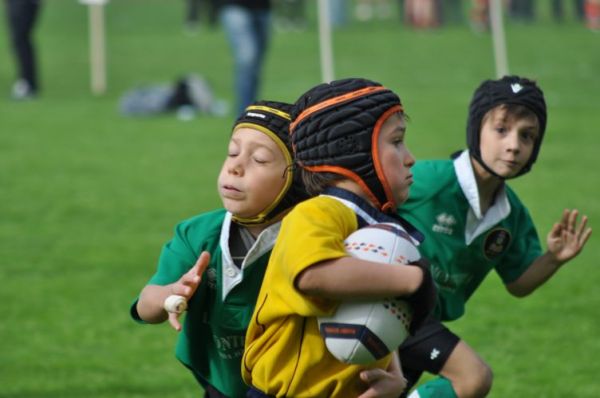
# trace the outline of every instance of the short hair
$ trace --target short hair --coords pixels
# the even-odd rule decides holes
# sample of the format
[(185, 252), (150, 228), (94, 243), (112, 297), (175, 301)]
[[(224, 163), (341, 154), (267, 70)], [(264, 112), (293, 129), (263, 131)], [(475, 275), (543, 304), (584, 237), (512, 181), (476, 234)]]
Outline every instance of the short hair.
[(304, 185), (307, 192), (310, 196), (314, 196), (318, 195), (328, 188), (334, 186), (336, 182), (340, 181), (347, 178), (339, 174), (322, 172), (315, 172), (305, 169), (300, 170), (302, 180)]

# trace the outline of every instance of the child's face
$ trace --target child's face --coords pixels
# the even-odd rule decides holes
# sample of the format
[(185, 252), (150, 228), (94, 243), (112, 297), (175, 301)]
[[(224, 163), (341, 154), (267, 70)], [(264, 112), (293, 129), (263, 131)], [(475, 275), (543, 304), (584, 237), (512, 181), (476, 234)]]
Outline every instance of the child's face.
[(415, 159), (405, 144), (406, 124), (404, 118), (398, 113), (388, 118), (382, 127), (378, 140), (379, 155), (384, 175), (389, 184), (395, 199), (397, 205), (401, 204), (408, 198), (409, 188), (413, 181), (412, 175), (410, 168), (415, 164)]
[(539, 135), (539, 122), (535, 116), (523, 118), (518, 118), (508, 113), (504, 107), (500, 106), (489, 111), (483, 119), (480, 140), (481, 157), (485, 164), (501, 177), (508, 178), (516, 176), (526, 164), (530, 158)]
[(242, 128), (235, 131), (230, 140), (227, 157), (220, 172), (218, 180), (218, 190), (225, 208), (236, 216), (247, 218), (255, 216), (274, 202), (277, 196), (282, 190), (285, 183), (286, 161), (283, 153), (276, 143), (264, 133), (248, 128)]

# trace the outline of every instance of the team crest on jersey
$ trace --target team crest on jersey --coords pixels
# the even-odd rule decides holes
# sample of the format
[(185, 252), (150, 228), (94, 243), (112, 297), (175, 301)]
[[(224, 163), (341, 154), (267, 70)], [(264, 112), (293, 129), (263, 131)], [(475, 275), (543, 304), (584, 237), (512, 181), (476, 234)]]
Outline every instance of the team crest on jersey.
[(444, 212), (436, 216), (436, 222), (433, 226), (432, 229), (434, 232), (441, 233), (448, 235), (452, 235), (454, 231), (453, 232), (453, 227), (457, 222), (454, 216), (453, 216)]
[(213, 268), (208, 268), (205, 272), (206, 277), (208, 286), (212, 289), (216, 289), (217, 271)]
[(492, 259), (498, 256), (504, 252), (510, 243), (511, 239), (511, 236), (509, 231), (503, 228), (496, 228), (489, 232), (485, 238), (483, 247), (485, 258)]

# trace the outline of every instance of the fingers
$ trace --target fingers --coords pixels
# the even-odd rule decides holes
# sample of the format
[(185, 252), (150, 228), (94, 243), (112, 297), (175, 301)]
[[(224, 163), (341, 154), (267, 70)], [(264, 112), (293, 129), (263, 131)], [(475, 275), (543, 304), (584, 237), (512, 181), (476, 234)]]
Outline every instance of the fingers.
[(558, 238), (562, 236), (562, 233), (566, 231), (566, 228), (560, 223), (555, 223), (551, 229), (548, 235), (549, 238), (554, 238), (554, 237)]
[(588, 219), (587, 216), (584, 215), (582, 218), (580, 223), (576, 231), (577, 235), (582, 236), (584, 231), (587, 224)]
[(208, 266), (210, 261), (210, 254), (205, 251), (200, 254), (200, 255), (197, 261), (192, 269), (195, 269), (196, 275), (200, 277), (201, 279), (201, 277)]
[(591, 228), (587, 228), (580, 237), (579, 240), (580, 247), (583, 247), (586, 243), (590, 236), (591, 236), (592, 230)]
[(587, 227), (588, 217), (583, 215), (578, 225), (577, 220), (579, 216), (579, 211), (576, 209), (571, 210), (565, 209), (563, 213), (562, 224), (563, 228), (561, 236), (564, 242), (569, 241), (577, 245), (576, 252), (579, 252), (583, 246), (584, 246), (591, 235), (593, 229)]
[(178, 291), (173, 291), (173, 295), (174, 294), (182, 295), (189, 299), (193, 294), (200, 283), (203, 275), (210, 262), (210, 254), (207, 252), (202, 252), (198, 259), (194, 265), (179, 281), (180, 283), (178, 287)]
[(568, 227), (568, 223), (569, 219), (570, 211), (569, 209), (564, 209), (562, 215), (560, 223), (563, 228), (567, 229)]
[(568, 216), (567, 231), (570, 233), (575, 233), (575, 229), (577, 221), (577, 218), (579, 214), (578, 210), (575, 209), (570, 212)]
[(170, 324), (175, 330), (179, 332), (182, 328), (178, 318), (179, 316), (179, 314), (171, 312), (169, 313), (168, 314), (168, 320)]
[(360, 379), (366, 383), (370, 384), (375, 381), (379, 379), (383, 376), (384, 372), (382, 369), (377, 368), (375, 369), (362, 371), (360, 374)]
[(384, 396), (391, 396), (395, 397), (399, 396), (406, 387), (406, 379), (401, 376), (394, 376), (388, 372), (382, 369), (378, 368), (374, 369), (362, 371), (359, 376), (361, 380), (370, 387), (362, 394), (357, 398), (372, 398)]
[(587, 216), (582, 216), (578, 226), (577, 224), (577, 220), (579, 213), (577, 209), (571, 210), (568, 215), (568, 220), (566, 229), (569, 234), (573, 234), (578, 244), (582, 246), (586, 243), (590, 236), (592, 231), (591, 228), (586, 228), (588, 220)]

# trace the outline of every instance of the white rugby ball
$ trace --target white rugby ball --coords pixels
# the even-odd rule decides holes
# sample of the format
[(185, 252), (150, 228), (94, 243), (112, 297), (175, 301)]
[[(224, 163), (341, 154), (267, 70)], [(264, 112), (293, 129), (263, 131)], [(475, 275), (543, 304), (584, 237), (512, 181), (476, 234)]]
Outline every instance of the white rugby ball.
[[(369, 364), (396, 350), (409, 334), (408, 330), (412, 317), (412, 310), (404, 300), (391, 297), (382, 300), (372, 301), (354, 301), (341, 303), (333, 316), (318, 318), (320, 332), (330, 353), (340, 361), (351, 364)], [(356, 231), (345, 240), (346, 251), (351, 255), (365, 260), (393, 265), (407, 264), (420, 259), (420, 253), (407, 232), (397, 224), (384, 223), (367, 226)]]

